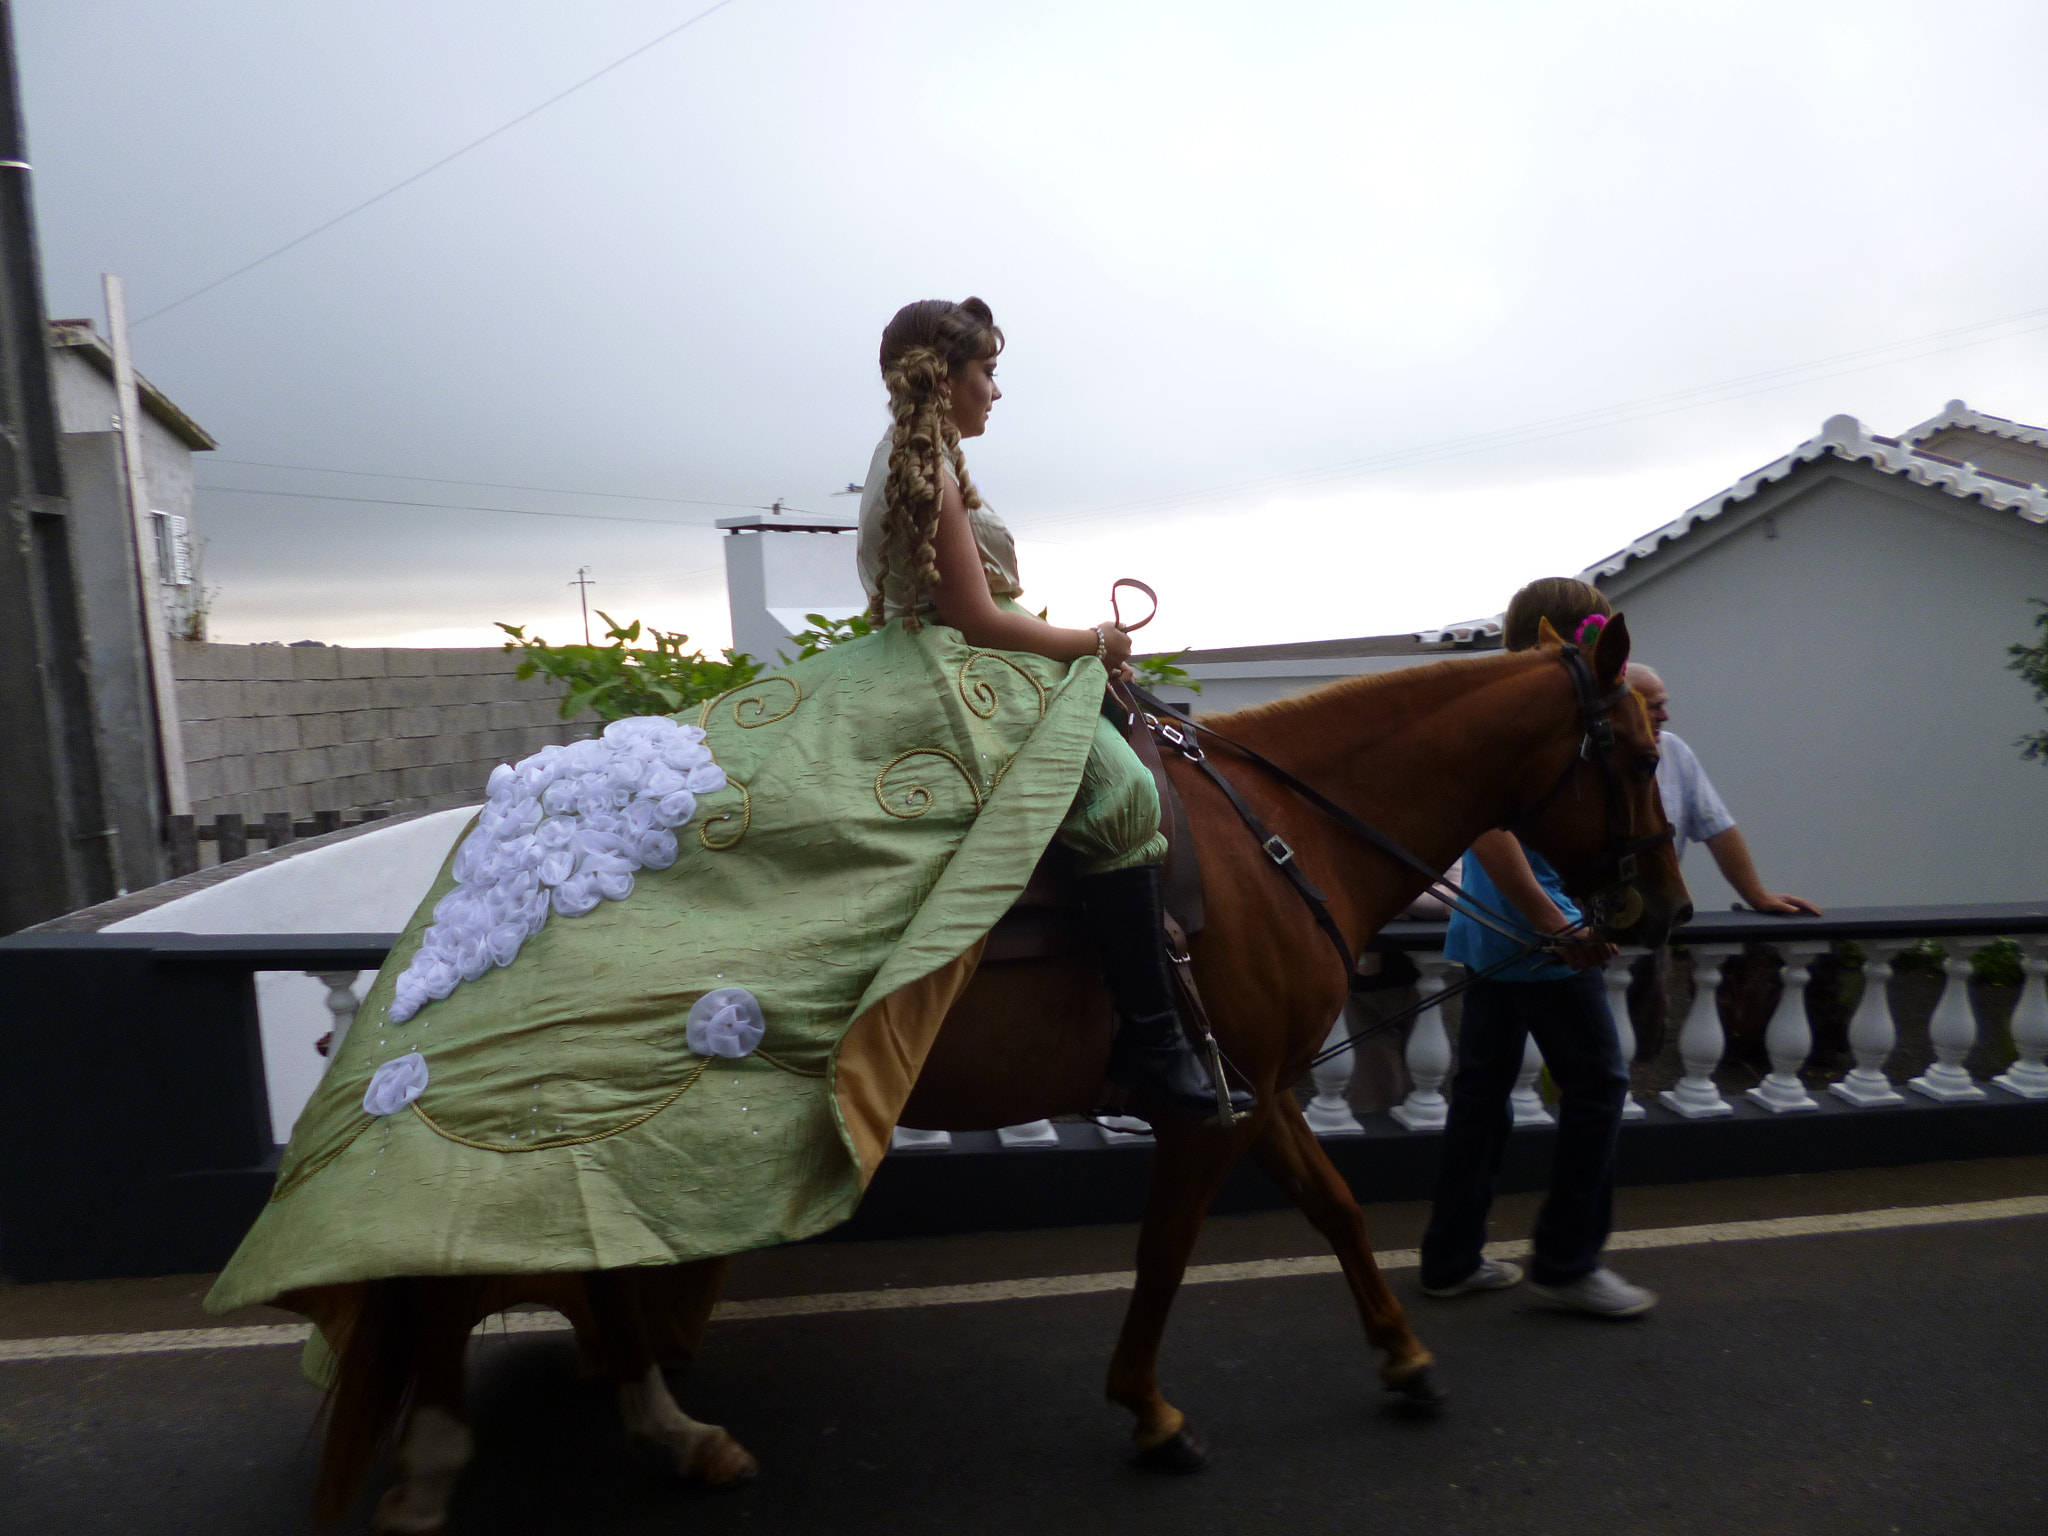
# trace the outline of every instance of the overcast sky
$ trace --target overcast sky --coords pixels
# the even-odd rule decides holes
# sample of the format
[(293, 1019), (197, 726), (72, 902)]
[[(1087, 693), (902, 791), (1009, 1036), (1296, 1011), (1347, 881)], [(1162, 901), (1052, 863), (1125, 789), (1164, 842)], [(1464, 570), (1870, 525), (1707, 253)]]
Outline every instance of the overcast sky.
[[(2048, 204), (2039, 174), (2048, 96), (2035, 88), (2048, 28), (2039, 0), (1403, 3), (736, 1), (472, 153), (288, 253), (138, 327), (138, 365), (221, 441), (201, 483), (300, 495), (199, 494), (217, 640), (487, 644), (499, 618), (568, 634), (576, 566), (592, 566), (599, 604), (724, 644), (727, 618), (713, 502), (843, 509), (884, 421), (874, 355), (881, 325), (907, 299), (981, 294), (1010, 336), (991, 433), (969, 447), (976, 478), (1020, 535), (1028, 596), (1075, 625), (1100, 618), (1112, 576), (1146, 576), (1166, 598), (1148, 643), (1223, 645), (1393, 632), (1497, 611), (1522, 579), (1580, 568), (1795, 445), (1838, 410), (1895, 432), (1960, 396), (1988, 412), (2048, 423)], [(51, 313), (99, 315), (98, 274), (119, 272), (144, 317), (401, 180), (699, 12), (709, 0), (354, 0), (20, 0), (15, 10)], [(594, 520), (370, 504), (377, 499), (578, 513)]]

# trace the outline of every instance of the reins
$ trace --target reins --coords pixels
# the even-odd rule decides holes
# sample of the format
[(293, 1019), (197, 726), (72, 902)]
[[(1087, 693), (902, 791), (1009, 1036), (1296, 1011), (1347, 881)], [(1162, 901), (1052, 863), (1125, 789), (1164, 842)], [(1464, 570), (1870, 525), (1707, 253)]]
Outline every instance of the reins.
[[(1175, 715), (1163, 701), (1134, 683), (1115, 683), (1111, 691), (1143, 707), (1128, 710), (1162, 744), (1204, 775), (1226, 798), (1269, 859), (1290, 883), (1338, 954), (1349, 984), (1356, 960), (1321, 891), (1300, 868), (1291, 844), (1268, 828), (1235, 787), (1211, 762), (1196, 737), (1205, 736), (1237, 753), (1346, 830), (1429, 882), (1426, 889), (1457, 913), (1518, 945), (1516, 951), (1318, 1053), (1309, 1064), (1311, 1069), (1541, 951), (1551, 949), (1572, 930), (1541, 933), (1518, 916), (1495, 909), (1429, 865), (1404, 846), (1262, 754), (1203, 723)], [(1614, 739), (1607, 713), (1630, 691), (1625, 680), (1601, 695), (1578, 646), (1567, 643), (1558, 656), (1572, 680), (1583, 731), (1579, 749), (1536, 802), (1503, 825), (1510, 832), (1532, 823), (1561, 795), (1582, 762), (1592, 762), (1601, 780), (1611, 845), (1602, 858), (1612, 860), (1625, 903), (1640, 911), (1640, 896), (1634, 887), (1636, 853), (1670, 839), (1672, 832), (1628, 840), (1625, 796), (1607, 758)], [(1598, 917), (1608, 888), (1603, 886), (1587, 902)]]

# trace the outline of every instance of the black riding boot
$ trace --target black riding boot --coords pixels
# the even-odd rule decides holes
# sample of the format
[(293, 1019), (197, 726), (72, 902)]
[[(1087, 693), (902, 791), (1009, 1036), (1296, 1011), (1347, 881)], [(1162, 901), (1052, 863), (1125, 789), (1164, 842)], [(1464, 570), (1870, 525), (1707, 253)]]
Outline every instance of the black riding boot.
[[(1215, 1085), (1205, 1060), (1191, 1043), (1179, 1017), (1165, 947), (1159, 865), (1149, 865), (1080, 878), (1078, 882), (1085, 911), (1100, 951), (1104, 972), (1120, 1021), (1106, 1070), (1110, 1080), (1129, 1090), (1154, 1092), (1177, 1110), (1202, 1120), (1216, 1120), (1218, 1109)], [(1234, 1090), (1229, 1097), (1233, 1110), (1247, 1112), (1255, 1102), (1249, 1094)]]

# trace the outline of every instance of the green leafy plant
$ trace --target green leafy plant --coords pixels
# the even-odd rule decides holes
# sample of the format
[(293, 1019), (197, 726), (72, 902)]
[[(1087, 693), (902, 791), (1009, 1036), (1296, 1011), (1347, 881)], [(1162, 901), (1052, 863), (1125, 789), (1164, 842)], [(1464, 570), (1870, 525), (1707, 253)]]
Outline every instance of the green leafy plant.
[(637, 716), (673, 714), (753, 680), (763, 669), (751, 656), (726, 648), (720, 661), (687, 649), (688, 635), (645, 628), (637, 620), (623, 626), (600, 610), (610, 645), (551, 645), (540, 636), (527, 636), (523, 626), (503, 623), (496, 625), (511, 637), (503, 649), (525, 651), (516, 675), (524, 680), (544, 673), (567, 690), (559, 708), (560, 719), (569, 720), (589, 709), (608, 721)]
[(809, 657), (829, 648), (873, 634), (873, 626), (865, 613), (835, 620), (819, 613), (810, 613), (806, 618), (811, 627), (789, 637), (798, 647), (797, 657), (793, 658), (782, 652), (778, 652), (784, 662)]
[(1140, 685), (1153, 690), (1163, 686), (1179, 687), (1195, 694), (1202, 693), (1202, 684), (1176, 664), (1187, 652), (1183, 650), (1174, 653), (1132, 657), (1130, 664)]
[[(2034, 691), (2044, 707), (2048, 707), (2048, 600), (2032, 599), (2032, 605), (2039, 610), (2034, 619), (2040, 638), (2035, 644), (2016, 643), (2007, 647), (2011, 660), (2007, 663), (2008, 669), (2018, 674)], [(2020, 738), (2016, 743), (2024, 760), (2048, 762), (2048, 729)]]
[[(2017, 986), (2023, 981), (2022, 955), (2018, 945), (2011, 939), (1999, 938), (1968, 953), (1973, 980), (1990, 985)], [(1889, 961), (1894, 974), (1923, 973), (1940, 974), (1950, 951), (1934, 938), (1921, 938), (1897, 951)], [(1842, 941), (1837, 948), (1846, 962), (1861, 966), (1864, 958), (1863, 948), (1852, 941)], [(1854, 962), (1848, 961), (1847, 952), (1854, 950)]]

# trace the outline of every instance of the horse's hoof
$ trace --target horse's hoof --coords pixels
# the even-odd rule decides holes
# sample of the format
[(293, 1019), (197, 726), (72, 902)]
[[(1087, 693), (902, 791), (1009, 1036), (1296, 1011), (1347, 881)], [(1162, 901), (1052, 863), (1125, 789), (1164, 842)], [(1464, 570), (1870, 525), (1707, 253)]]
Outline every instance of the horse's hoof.
[(1420, 1366), (1397, 1381), (1386, 1383), (1386, 1390), (1399, 1396), (1402, 1400), (1399, 1406), (1414, 1410), (1440, 1410), (1449, 1400), (1448, 1393), (1437, 1387), (1428, 1366)]
[(1207, 1453), (1183, 1425), (1176, 1433), (1150, 1448), (1136, 1454), (1132, 1459), (1132, 1464), (1144, 1470), (1175, 1474), (1190, 1474), (1204, 1470), (1208, 1461)]
[(707, 1440), (696, 1452), (689, 1475), (708, 1489), (723, 1489), (737, 1487), (756, 1478), (759, 1473), (758, 1461), (727, 1432), (720, 1431), (715, 1437)]

